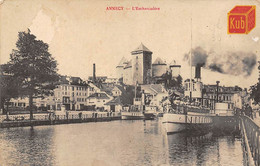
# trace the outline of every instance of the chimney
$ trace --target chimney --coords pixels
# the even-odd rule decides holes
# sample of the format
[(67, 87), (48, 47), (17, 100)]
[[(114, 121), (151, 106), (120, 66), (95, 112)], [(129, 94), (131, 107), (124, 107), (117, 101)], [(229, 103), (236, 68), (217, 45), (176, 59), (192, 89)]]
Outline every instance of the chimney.
[(217, 94), (216, 98), (217, 98), (216, 100), (218, 103), (219, 99), (218, 100), (219, 92), (219, 85), (220, 81), (216, 81), (217, 87)]
[(92, 80), (94, 84), (96, 81), (96, 73), (95, 62), (93, 65), (93, 80)]
[(195, 78), (200, 79), (201, 79), (201, 66), (198, 64), (197, 63), (195, 70)]

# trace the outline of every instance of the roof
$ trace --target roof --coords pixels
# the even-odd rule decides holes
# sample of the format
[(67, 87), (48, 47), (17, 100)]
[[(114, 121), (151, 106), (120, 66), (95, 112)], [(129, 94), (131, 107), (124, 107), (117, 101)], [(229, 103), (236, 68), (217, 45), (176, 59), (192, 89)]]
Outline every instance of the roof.
[(90, 98), (103, 99), (109, 99), (108, 95), (105, 93), (95, 93), (91, 95), (87, 98), (89, 99)]
[(133, 86), (127, 86), (125, 90), (124, 87), (119, 85), (115, 85), (115, 87), (116, 87), (122, 91), (121, 95), (117, 97), (112, 100), (110, 100), (112, 101), (105, 104), (107, 105), (131, 105), (133, 104), (134, 92), (135, 87)]
[(59, 82), (61, 84), (69, 84), (74, 85), (87, 86), (87, 83), (84, 81), (79, 77), (64, 76), (61, 76)]
[(124, 86), (123, 88), (121, 85), (115, 85), (115, 87), (117, 87), (121, 92), (125, 92)]
[(118, 67), (124, 67), (125, 65), (126, 63), (127, 65), (127, 59), (124, 57), (122, 57), (122, 58), (117, 66)]
[(106, 103), (104, 104), (107, 105), (123, 105), (122, 100), (121, 98), (123, 97), (119, 96)]
[(147, 52), (151, 52), (152, 53), (147, 47), (142, 44), (144, 43), (141, 43), (140, 46), (133, 51), (132, 52), (132, 53), (135, 52), (143, 51)]
[(155, 58), (157, 59), (153, 62), (153, 65), (166, 65), (166, 64), (162, 59), (158, 57), (159, 58)]
[(178, 65), (176, 61), (174, 60), (169, 64), (171, 68), (172, 67), (181, 67), (181, 65)]
[(145, 93), (148, 93), (156, 95), (156, 94), (165, 92), (165, 91), (164, 87), (160, 84), (151, 84), (147, 85), (141, 85), (141, 89), (144, 90)]
[(125, 68), (129, 68), (132, 67), (132, 60), (130, 60), (124, 68), (125, 70)]
[(101, 87), (100, 89), (108, 94), (108, 95), (113, 96), (112, 91), (113, 87), (114, 89), (114, 84), (103, 83), (102, 82)]

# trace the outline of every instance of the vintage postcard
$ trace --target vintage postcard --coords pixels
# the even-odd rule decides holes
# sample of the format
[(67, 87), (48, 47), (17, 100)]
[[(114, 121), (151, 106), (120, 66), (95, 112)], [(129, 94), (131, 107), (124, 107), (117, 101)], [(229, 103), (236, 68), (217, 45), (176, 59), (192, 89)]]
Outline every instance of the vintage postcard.
[(184, 0), (54, 0), (0, 0), (0, 155), (0, 166), (22, 165), (91, 166), (182, 165), (186, 166), (201, 165), (260, 165), (260, 57), (260, 0)]

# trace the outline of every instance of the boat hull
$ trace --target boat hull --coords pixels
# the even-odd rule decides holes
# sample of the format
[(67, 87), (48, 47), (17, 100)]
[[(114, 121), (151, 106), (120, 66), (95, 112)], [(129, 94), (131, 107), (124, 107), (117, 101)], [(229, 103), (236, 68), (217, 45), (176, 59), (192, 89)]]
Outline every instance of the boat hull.
[(144, 113), (145, 120), (152, 120), (156, 118), (154, 117), (156, 117), (154, 113)]
[(124, 120), (137, 120), (144, 119), (145, 118), (143, 113), (137, 112), (122, 112), (121, 115), (121, 119)]
[(168, 133), (166, 134), (188, 131), (192, 130), (193, 131), (197, 130), (198, 131), (203, 131), (203, 130), (211, 128), (212, 123), (212, 119), (211, 116), (208, 116), (204, 114), (186, 114), (188, 115), (183, 114), (165, 113), (163, 116), (163, 120), (162, 122), (166, 132)]

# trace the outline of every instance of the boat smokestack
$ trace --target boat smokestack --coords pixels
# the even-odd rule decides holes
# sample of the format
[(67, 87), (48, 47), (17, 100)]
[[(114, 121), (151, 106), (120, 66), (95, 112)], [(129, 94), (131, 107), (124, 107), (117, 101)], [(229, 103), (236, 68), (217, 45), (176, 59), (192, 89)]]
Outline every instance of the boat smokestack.
[(201, 65), (197, 64), (195, 68), (195, 78), (200, 79), (201, 79)]
[(96, 71), (95, 62), (93, 65), (93, 80), (92, 80), (94, 84), (96, 81)]

